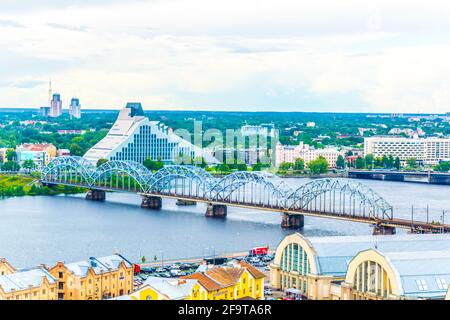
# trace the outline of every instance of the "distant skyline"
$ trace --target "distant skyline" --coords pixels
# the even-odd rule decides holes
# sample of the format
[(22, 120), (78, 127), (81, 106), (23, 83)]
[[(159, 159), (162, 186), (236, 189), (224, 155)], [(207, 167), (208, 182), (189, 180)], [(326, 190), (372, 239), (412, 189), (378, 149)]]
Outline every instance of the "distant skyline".
[(54, 0), (17, 1), (1, 0), (0, 33), (0, 108), (34, 108), (48, 104), (48, 80), (52, 79), (53, 92), (59, 92), (66, 110), (72, 97), (79, 97), (83, 108), (108, 109), (123, 107), (127, 101), (141, 101), (146, 109), (173, 110), (341, 112), (378, 113), (444, 113), (450, 111), (450, 4), (444, 0), (406, 1), (317, 0), (313, 2), (298, 0), (133, 0), (125, 2), (116, 0)]

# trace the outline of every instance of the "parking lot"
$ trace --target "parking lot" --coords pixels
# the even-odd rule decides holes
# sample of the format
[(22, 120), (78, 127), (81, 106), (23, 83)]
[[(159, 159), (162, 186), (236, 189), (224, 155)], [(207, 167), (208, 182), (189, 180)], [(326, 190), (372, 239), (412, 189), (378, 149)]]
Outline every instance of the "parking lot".
[[(149, 276), (169, 278), (177, 278), (182, 276), (186, 276), (201, 270), (206, 267), (206, 262), (210, 267), (215, 261), (214, 266), (232, 266), (239, 261), (243, 260), (257, 268), (267, 275), (269, 272), (269, 264), (273, 261), (274, 255), (273, 253), (262, 255), (256, 255), (238, 256), (231, 258), (220, 258), (220, 257), (201, 260), (194, 262), (174, 262), (169, 264), (165, 264), (146, 266), (141, 266), (141, 272), (135, 276), (134, 285), (136, 289), (141, 286)], [(270, 295), (270, 291), (265, 292)]]

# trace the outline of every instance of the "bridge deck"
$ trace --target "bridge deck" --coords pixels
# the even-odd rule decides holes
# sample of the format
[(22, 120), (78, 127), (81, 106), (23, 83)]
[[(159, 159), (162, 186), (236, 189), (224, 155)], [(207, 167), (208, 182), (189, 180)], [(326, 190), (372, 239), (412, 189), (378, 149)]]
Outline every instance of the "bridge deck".
[[(193, 201), (203, 203), (223, 205), (263, 211), (285, 213), (291, 215), (300, 215), (323, 218), (362, 223), (373, 225), (406, 229), (416, 232), (431, 232), (435, 233), (450, 232), (450, 224), (434, 224), (423, 221), (413, 221), (405, 219), (394, 218), (390, 219), (380, 219), (375, 217), (369, 216), (356, 215), (331, 213), (318, 211), (300, 210), (290, 210), (280, 206), (269, 206), (261, 204), (231, 201), (220, 201), (199, 197), (180, 194), (160, 193), (150, 193), (135, 191), (124, 190), (120, 188), (95, 186), (95, 189), (110, 192), (136, 193), (142, 196), (152, 196), (170, 199), (177, 199), (189, 201)], [(83, 184), (65, 183), (49, 181), (45, 181), (44, 183), (70, 186), (75, 187), (88, 188), (90, 187)]]

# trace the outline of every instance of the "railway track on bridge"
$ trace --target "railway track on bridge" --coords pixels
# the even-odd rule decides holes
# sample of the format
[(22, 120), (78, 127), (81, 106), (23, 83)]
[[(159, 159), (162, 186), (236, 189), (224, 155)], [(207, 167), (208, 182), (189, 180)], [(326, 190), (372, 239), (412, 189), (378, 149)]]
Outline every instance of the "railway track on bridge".
[(167, 166), (156, 172), (151, 172), (139, 163), (124, 161), (110, 161), (96, 168), (84, 159), (79, 157), (60, 157), (54, 159), (42, 170), (41, 183), (87, 188), (92, 191), (90, 199), (104, 200), (104, 194), (98, 194), (94, 192), (120, 192), (135, 193), (142, 196), (145, 202), (145, 207), (158, 209), (162, 206), (161, 198), (165, 198), (207, 203), (210, 216), (226, 216), (226, 206), (240, 207), (264, 211), (279, 212), (283, 215), (283, 224), (288, 227), (302, 227), (303, 216), (309, 216), (369, 224), (373, 226), (376, 234), (394, 234), (396, 228), (408, 229), (412, 232), (422, 233), (429, 232), (450, 232), (450, 225), (395, 218), (393, 212), (393, 206), (373, 190), (363, 184), (346, 179), (330, 178), (314, 180), (294, 189), (279, 181), (255, 172), (235, 172), (220, 178), (213, 177), (203, 169), (192, 166)]

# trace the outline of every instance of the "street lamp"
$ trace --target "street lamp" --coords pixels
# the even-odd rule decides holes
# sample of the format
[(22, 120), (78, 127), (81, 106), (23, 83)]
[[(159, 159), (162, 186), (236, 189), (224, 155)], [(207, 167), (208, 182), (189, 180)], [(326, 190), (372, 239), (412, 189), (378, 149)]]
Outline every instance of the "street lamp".
[(445, 215), (448, 211), (449, 213), (449, 210), (444, 210), (443, 209), (441, 218), (442, 222), (442, 233), (445, 233)]

